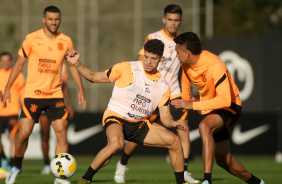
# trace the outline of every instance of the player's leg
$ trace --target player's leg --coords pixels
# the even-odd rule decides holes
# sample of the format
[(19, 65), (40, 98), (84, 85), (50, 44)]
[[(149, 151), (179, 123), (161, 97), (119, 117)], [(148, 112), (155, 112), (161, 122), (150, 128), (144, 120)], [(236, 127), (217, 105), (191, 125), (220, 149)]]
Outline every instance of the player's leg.
[(138, 146), (139, 145), (133, 142), (128, 141), (125, 145), (123, 151), (122, 155), (121, 160), (117, 162), (116, 169), (114, 179), (116, 183), (125, 183), (125, 173), (127, 169), (127, 164), (130, 157), (135, 151), (137, 148)]
[(63, 119), (58, 119), (53, 121), (52, 120), (51, 124), (54, 130), (57, 140), (56, 148), (55, 151), (55, 155), (59, 153), (67, 153), (68, 151), (67, 134), (67, 129), (68, 121)]
[(250, 184), (259, 184), (264, 182), (253, 175), (248, 171), (246, 169), (240, 162), (231, 155), (229, 147), (229, 140), (225, 140), (217, 143), (216, 142), (215, 158), (218, 165), (233, 175), (241, 179), (247, 183)]
[(82, 178), (78, 183), (79, 184), (90, 183), (90, 182), (97, 171), (101, 168), (108, 164), (110, 160), (112, 155), (116, 153), (122, 149), (124, 145), (124, 136), (122, 128), (117, 122), (107, 122), (106, 126), (103, 128), (106, 129), (107, 142), (107, 145), (101, 150), (99, 152), (94, 159), (86, 172)]
[(201, 137), (203, 146), (202, 147), (202, 154), (204, 169), (204, 180), (208, 180), (209, 184), (211, 184), (212, 176), (212, 172), (213, 162), (215, 154), (215, 143), (213, 137), (213, 132), (217, 130), (220, 130), (223, 126), (223, 121), (219, 115), (210, 113), (200, 122), (199, 126), (199, 130)]
[(40, 127), (41, 139), (41, 145), (43, 156), (44, 166), (42, 170), (41, 169), (41, 174), (49, 174), (50, 172), (50, 166), (49, 151), (49, 147), (50, 129), (50, 123), (46, 115), (42, 114), (39, 118)]
[(183, 121), (181, 122), (184, 124), (187, 131), (177, 130), (177, 134), (179, 135), (181, 141), (182, 149), (183, 147), (184, 159), (184, 178), (187, 183), (192, 184), (200, 183), (200, 181), (199, 180), (195, 180), (188, 171), (188, 167), (190, 154), (190, 145), (189, 128), (188, 123), (186, 120), (188, 113), (188, 111), (184, 109), (176, 109), (175, 106), (171, 105), (170, 108), (171, 115), (172, 115), (175, 120)]
[(152, 124), (148, 133), (144, 140), (144, 146), (163, 147), (168, 148), (169, 152), (170, 160), (171, 165), (175, 173), (176, 180), (177, 184), (183, 184), (184, 182), (184, 163), (183, 150), (182, 150), (180, 138), (170, 131), (168, 130), (164, 127), (155, 123), (153, 124)]
[(18, 131), (19, 127), (18, 116), (12, 116), (12, 117), (9, 121), (9, 125), (8, 127), (9, 133), (8, 135), (11, 146), (10, 149), (10, 153), (9, 157), (10, 156), (8, 164), (8, 166), (7, 170), (10, 171), (12, 166), (13, 166), (14, 162), (15, 154), (15, 149), (16, 135)]
[(28, 145), (28, 140), (34, 126), (35, 122), (33, 119), (26, 118), (22, 118), (21, 117), (19, 125), (20, 124), (18, 133), (16, 138), (15, 149), (15, 160), (14, 165), (9, 175), (6, 179), (6, 184), (13, 184), (16, 180), (17, 175), (20, 173), (22, 167), (22, 163), (24, 155)]

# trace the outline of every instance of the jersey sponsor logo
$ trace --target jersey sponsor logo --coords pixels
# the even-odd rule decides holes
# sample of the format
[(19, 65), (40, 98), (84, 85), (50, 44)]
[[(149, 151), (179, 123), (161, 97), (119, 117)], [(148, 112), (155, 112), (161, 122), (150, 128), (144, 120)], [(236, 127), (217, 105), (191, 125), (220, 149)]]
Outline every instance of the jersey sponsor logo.
[(146, 93), (150, 93), (150, 88), (147, 87), (145, 90)]
[(59, 50), (63, 50), (64, 48), (63, 44), (64, 46), (64, 44), (60, 42), (56, 44), (58, 44), (57, 50), (58, 49)]
[(241, 129), (241, 125), (235, 125), (234, 129), (233, 130), (232, 139), (235, 144), (240, 145), (241, 145), (260, 135), (264, 133), (270, 129), (270, 125), (269, 124), (265, 124), (263, 125), (258, 127), (242, 132)]
[(44, 45), (41, 43), (36, 44), (39, 46)]
[(59, 73), (59, 70), (57, 69), (51, 69), (52, 65), (52, 64), (56, 63), (56, 60), (43, 59), (39, 59), (38, 68), (38, 72), (42, 74), (42, 73), (57, 74)]
[(69, 144), (77, 144), (97, 134), (103, 130), (103, 126), (101, 124), (86, 128), (82, 130), (76, 131), (75, 130), (75, 126), (76, 125), (72, 124), (68, 126), (67, 139)]
[(37, 111), (38, 106), (35, 104), (31, 104), (30, 111), (34, 113)]
[(151, 100), (139, 94), (136, 95), (137, 98), (142, 100), (148, 103), (152, 102), (151, 101)]
[(56, 102), (55, 106), (57, 107), (55, 108), (58, 108), (66, 106), (65, 102), (63, 101), (59, 101), (61, 102)]
[(41, 93), (41, 91), (40, 90), (36, 90), (34, 91), (36, 95), (40, 95)]
[(141, 120), (144, 118), (142, 116), (136, 115), (129, 112), (127, 113), (130, 118), (137, 120)]
[(39, 59), (39, 62), (50, 63), (56, 63), (56, 60), (44, 59)]

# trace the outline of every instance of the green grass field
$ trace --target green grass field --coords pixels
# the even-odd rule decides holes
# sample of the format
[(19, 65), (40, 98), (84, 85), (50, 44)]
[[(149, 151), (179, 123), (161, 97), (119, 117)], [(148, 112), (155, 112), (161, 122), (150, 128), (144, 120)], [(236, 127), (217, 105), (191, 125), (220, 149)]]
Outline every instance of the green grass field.
[[(175, 184), (175, 180), (173, 171), (169, 164), (165, 160), (165, 156), (133, 156), (129, 162), (128, 167), (129, 169), (126, 175), (126, 183), (131, 184)], [(275, 163), (274, 156), (234, 156), (246, 166), (246, 168), (257, 176), (264, 179), (267, 184), (277, 184), (282, 183), (282, 164)], [(16, 184), (51, 184), (54, 182), (54, 178), (52, 174), (48, 175), (41, 175), (40, 172), (43, 166), (42, 160), (24, 160), (23, 165), (23, 171), (17, 178)], [(120, 157), (119, 155), (113, 157), (110, 163), (96, 174), (92, 183), (105, 184), (113, 184), (115, 183), (113, 179), (116, 163)], [(213, 184), (236, 184), (245, 183), (219, 168), (215, 163), (214, 167), (213, 178)], [(76, 156), (74, 155), (77, 161), (78, 167), (74, 176), (69, 180), (74, 184), (79, 180), (87, 169), (93, 158), (93, 156)], [(194, 178), (202, 180), (203, 174), (203, 170), (201, 157), (197, 156), (189, 163), (189, 171), (192, 172)], [(5, 183), (4, 180), (0, 180), (0, 184)]]

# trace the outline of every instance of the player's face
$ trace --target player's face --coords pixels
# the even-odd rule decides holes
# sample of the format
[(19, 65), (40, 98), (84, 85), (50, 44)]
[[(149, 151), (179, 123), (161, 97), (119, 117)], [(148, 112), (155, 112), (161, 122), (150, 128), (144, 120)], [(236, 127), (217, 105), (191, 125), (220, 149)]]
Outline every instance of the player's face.
[(181, 17), (179, 13), (166, 13), (165, 17), (163, 17), (163, 22), (165, 25), (165, 30), (171, 34), (171, 35), (175, 35), (179, 28), (181, 23)]
[(176, 44), (175, 51), (177, 52), (177, 56), (181, 64), (186, 65), (184, 64), (189, 64), (189, 51), (182, 45)]
[(46, 14), (42, 19), (45, 25), (45, 27), (50, 33), (55, 34), (56, 34), (58, 29), (60, 25), (61, 19), (60, 13), (46, 12)]
[(163, 58), (156, 54), (145, 51), (144, 53), (143, 60), (143, 67), (146, 72), (149, 73), (153, 74), (157, 72), (157, 68), (159, 63)]
[(0, 59), (0, 64), (2, 68), (6, 70), (10, 68), (11, 68), (12, 63), (11, 59), (9, 55), (3, 55)]

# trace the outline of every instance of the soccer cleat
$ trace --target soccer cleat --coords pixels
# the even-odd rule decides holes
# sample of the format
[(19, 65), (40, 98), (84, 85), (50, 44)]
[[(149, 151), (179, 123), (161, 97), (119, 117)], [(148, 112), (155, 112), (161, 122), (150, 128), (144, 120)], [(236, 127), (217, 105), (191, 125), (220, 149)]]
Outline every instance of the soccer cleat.
[(127, 169), (126, 165), (123, 165), (119, 162), (121, 161), (119, 161), (116, 166), (116, 170), (115, 174), (114, 179), (116, 183), (125, 183), (125, 172), (129, 169)]
[(14, 184), (18, 175), (21, 171), (21, 169), (20, 169), (15, 166), (11, 169), (11, 170), (7, 178), (6, 179), (6, 184)]
[(205, 180), (205, 182), (204, 180), (202, 184), (209, 184), (208, 180)]
[(189, 183), (190, 184), (196, 184), (201, 182), (198, 180), (194, 180), (196, 179), (192, 178), (191, 173), (189, 173), (186, 171), (184, 171), (184, 178), (185, 182)]
[(265, 183), (262, 179), (260, 183), (261, 184), (265, 184)]
[(45, 165), (41, 171), (41, 174), (46, 175), (50, 174), (51, 170), (50, 171), (50, 166), (49, 165)]
[(90, 184), (90, 181), (87, 180), (83, 178), (82, 178), (76, 183), (79, 184)]
[(9, 173), (9, 172), (4, 169), (0, 167), (0, 179), (6, 179), (8, 177)]
[(55, 178), (54, 184), (71, 184), (71, 182), (65, 179), (63, 179)]

